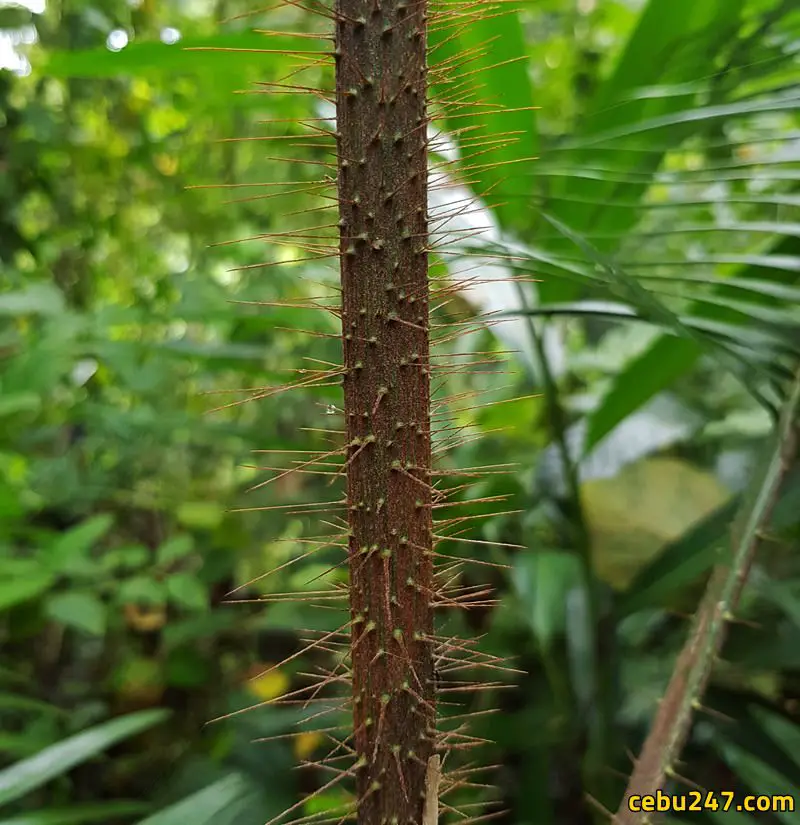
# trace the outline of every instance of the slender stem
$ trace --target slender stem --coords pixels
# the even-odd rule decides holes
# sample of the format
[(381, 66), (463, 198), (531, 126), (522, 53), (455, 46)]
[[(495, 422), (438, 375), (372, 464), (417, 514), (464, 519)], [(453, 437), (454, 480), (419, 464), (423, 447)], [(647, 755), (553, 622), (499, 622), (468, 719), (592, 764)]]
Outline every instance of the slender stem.
[(733, 528), (731, 558), (715, 568), (695, 618), (692, 632), (678, 658), (675, 669), (614, 820), (617, 825), (642, 825), (650, 819), (648, 814), (631, 810), (631, 797), (655, 794), (671, 774), (690, 729), (694, 711), (698, 706), (724, 640), (728, 623), (732, 618), (761, 537), (769, 522), (786, 476), (791, 469), (797, 453), (798, 431), (798, 412), (800, 408), (800, 373), (799, 369), (767, 453)]
[[(525, 318), (540, 368), (551, 438), (555, 445), (563, 468), (571, 509), (570, 515), (574, 532), (574, 550), (580, 562), (582, 584), (587, 604), (585, 633), (591, 658), (589, 672), (585, 675), (590, 684), (590, 702), (589, 743), (583, 765), (585, 790), (602, 799), (605, 797), (607, 771), (613, 718), (613, 706), (611, 692), (613, 687), (611, 658), (603, 655), (599, 649), (600, 636), (599, 631), (602, 619), (601, 593), (594, 571), (590, 534), (582, 501), (578, 468), (569, 451), (566, 416), (559, 397), (559, 390), (551, 370), (543, 339), (532, 316), (526, 313)], [(527, 297), (518, 283), (516, 287), (524, 310), (527, 306)]]

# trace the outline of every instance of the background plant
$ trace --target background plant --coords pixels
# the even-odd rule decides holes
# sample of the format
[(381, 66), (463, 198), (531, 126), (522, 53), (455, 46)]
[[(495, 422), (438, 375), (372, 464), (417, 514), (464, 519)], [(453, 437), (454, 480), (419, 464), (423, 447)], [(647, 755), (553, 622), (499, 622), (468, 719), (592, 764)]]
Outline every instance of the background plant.
[[(258, 119), (309, 117), (308, 100), (231, 94), (254, 80), (275, 80), (287, 71), (284, 58), (181, 51), (167, 44), (179, 31), (182, 45), (264, 46), (235, 3), (189, 9), (107, 4), (49, 5), (41, 16), (4, 8), (6, 32), (35, 23), (39, 43), (27, 49), (30, 75), (0, 74), (2, 186), (2, 465), (3, 755), (8, 766), (118, 712), (157, 705), (174, 708), (145, 745), (137, 739), (14, 804), (13, 814), (123, 799), (142, 799), (161, 811), (208, 791), (226, 802), (214, 821), (264, 822), (325, 781), (313, 771), (289, 772), (321, 743), (309, 738), (249, 743), (288, 732), (290, 722), (274, 707), (204, 728), (208, 718), (301, 686), (303, 667), (288, 668), (252, 684), (245, 678), (298, 648), (298, 628), (325, 627), (324, 615), (277, 599), (317, 575), (299, 562), (264, 580), (256, 591), (275, 600), (265, 610), (219, 604), (230, 589), (301, 554), (311, 528), (302, 518), (226, 512), (230, 508), (321, 500), (326, 484), (297, 476), (245, 496), (259, 479), (253, 449), (308, 449), (327, 414), (334, 397), (288, 395), (204, 416), (208, 390), (282, 383), (304, 357), (336, 360), (336, 342), (296, 330), (334, 333), (334, 321), (294, 310), (262, 312), (229, 301), (305, 301), (325, 275), (316, 268), (225, 271), (265, 260), (258, 243), (208, 249), (208, 244), (302, 225), (251, 192), (183, 191), (184, 184), (312, 179), (304, 165), (268, 159), (257, 143), (216, 143), (227, 134), (256, 134)], [(519, 14), (479, 20), (436, 56), (492, 41), (491, 63), (525, 57), (501, 70), (470, 75), (476, 95), (501, 91), (509, 108), (541, 107), (535, 118), (511, 114), (479, 124), (490, 135), (517, 131), (516, 141), (483, 158), (493, 209), (474, 223), (494, 223), (496, 247), (542, 281), (516, 321), (493, 327), (474, 348), (520, 349), (520, 377), (478, 376), (497, 400), (534, 395), (479, 412), (474, 441), (452, 458), (460, 466), (520, 461), (521, 467), (481, 482), (470, 497), (508, 494), (523, 513), (479, 521), (467, 538), (525, 545), (529, 550), (484, 556), (513, 568), (495, 576), (500, 607), (472, 613), (464, 630), (495, 655), (515, 654), (528, 674), (490, 723), (501, 790), (515, 822), (585, 821), (594, 815), (584, 791), (614, 808), (657, 703), (709, 570), (783, 395), (797, 348), (797, 11), (781, 2), (651, 3), (635, 7), (619, 3), (520, 3)], [(785, 793), (797, 787), (797, 501), (796, 474), (790, 474), (734, 626), (678, 771), (701, 785)], [(460, 316), (521, 310), (516, 288), (499, 284), (458, 304)], [(312, 19), (291, 5), (268, 13), (263, 28), (313, 30)], [(491, 162), (516, 158), (520, 173), (492, 179)], [(297, 211), (315, 205), (297, 191)]]

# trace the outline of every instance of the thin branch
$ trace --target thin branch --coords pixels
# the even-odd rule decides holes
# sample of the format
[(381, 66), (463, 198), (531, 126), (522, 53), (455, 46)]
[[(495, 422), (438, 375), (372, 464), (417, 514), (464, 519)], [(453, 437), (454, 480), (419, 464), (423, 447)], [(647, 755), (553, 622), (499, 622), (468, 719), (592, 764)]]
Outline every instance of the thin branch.
[(704, 690), (724, 641), (727, 625), (732, 618), (756, 551), (780, 496), (782, 485), (796, 458), (798, 443), (798, 412), (800, 408), (800, 370), (797, 370), (789, 397), (784, 406), (771, 444), (733, 528), (731, 558), (715, 568), (695, 618), (692, 632), (678, 658), (675, 669), (614, 820), (615, 825), (641, 825), (652, 820), (650, 815), (629, 810), (631, 797), (655, 794), (674, 773), (674, 767), (690, 730), (694, 711), (699, 707)]

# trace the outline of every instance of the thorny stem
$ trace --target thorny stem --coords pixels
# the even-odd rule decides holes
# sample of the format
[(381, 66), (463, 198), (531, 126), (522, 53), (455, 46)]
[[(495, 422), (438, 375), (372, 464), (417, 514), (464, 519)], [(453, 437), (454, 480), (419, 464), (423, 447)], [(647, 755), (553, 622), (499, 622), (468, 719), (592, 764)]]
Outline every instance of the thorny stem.
[(345, 412), (348, 453), (347, 482), (352, 636), (351, 641), (356, 762), (357, 817), (359, 825), (419, 825), (423, 820), (427, 766), (435, 746), (435, 711), (433, 625), (433, 576), (428, 287), (427, 146), (427, 0), (338, 0), (334, 14), (336, 25), (335, 51)]
[(694, 710), (699, 707), (703, 692), (723, 643), (727, 626), (736, 608), (754, 556), (781, 492), (782, 485), (796, 458), (798, 443), (798, 414), (800, 410), (800, 370), (798, 370), (788, 399), (784, 406), (772, 443), (732, 531), (732, 548), (729, 560), (715, 568), (694, 621), (692, 632), (679, 656), (675, 669), (614, 820), (615, 825), (644, 825), (650, 815), (629, 810), (631, 796), (655, 794), (674, 772), (674, 767), (690, 729)]

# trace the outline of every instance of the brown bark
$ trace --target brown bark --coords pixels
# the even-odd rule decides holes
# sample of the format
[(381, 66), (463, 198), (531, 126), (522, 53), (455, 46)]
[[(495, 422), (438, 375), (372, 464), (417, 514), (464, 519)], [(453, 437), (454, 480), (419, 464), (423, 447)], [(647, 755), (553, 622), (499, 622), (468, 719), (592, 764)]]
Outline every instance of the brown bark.
[(426, 0), (338, 0), (336, 7), (336, 87), (338, 144), (345, 413), (348, 445), (347, 470), (355, 750), (358, 756), (357, 783), (359, 825), (402, 825), (422, 822), (427, 762), (435, 746), (435, 712), (432, 598), (433, 594), (428, 281), (426, 55)]

